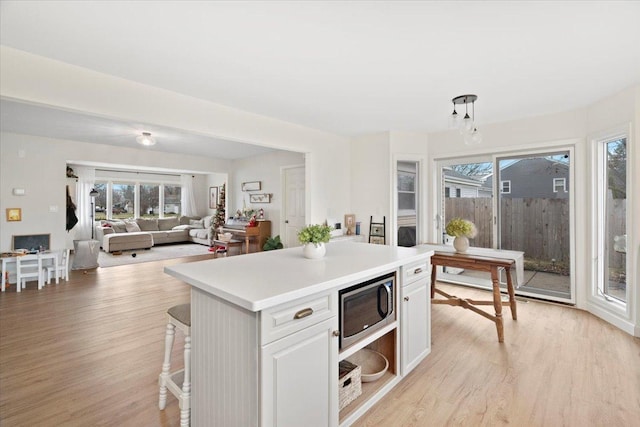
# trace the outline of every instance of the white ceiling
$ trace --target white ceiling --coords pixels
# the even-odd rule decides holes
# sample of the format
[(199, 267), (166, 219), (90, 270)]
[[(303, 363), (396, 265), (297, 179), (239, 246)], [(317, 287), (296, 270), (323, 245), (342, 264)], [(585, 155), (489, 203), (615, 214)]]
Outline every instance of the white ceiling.
[(150, 132), (157, 142), (154, 147), (143, 147), (147, 149), (180, 154), (186, 154), (232, 160), (254, 156), (275, 150), (264, 147), (214, 138), (160, 126), (129, 122), (56, 109), (3, 99), (0, 102), (0, 127), (3, 132), (9, 132), (102, 144), (124, 147), (144, 148), (135, 144), (135, 138), (144, 131)]
[[(346, 136), (390, 130), (409, 131), (436, 131), (445, 129), (454, 95), (477, 93), (476, 116), (479, 125), (575, 109), (584, 106), (640, 82), (640, 2), (589, 1), (549, 2), (367, 2), (300, 2), (56, 1), (1, 1), (0, 40), (4, 45), (86, 68), (252, 112)], [(87, 117), (83, 137), (108, 142), (143, 125)], [(21, 127), (15, 122), (39, 115), (36, 107), (12, 105), (13, 112), (3, 116), (3, 127)], [(51, 120), (64, 120), (65, 112), (57, 112)], [(67, 123), (61, 131), (71, 132)], [(156, 129), (157, 133), (178, 131)]]

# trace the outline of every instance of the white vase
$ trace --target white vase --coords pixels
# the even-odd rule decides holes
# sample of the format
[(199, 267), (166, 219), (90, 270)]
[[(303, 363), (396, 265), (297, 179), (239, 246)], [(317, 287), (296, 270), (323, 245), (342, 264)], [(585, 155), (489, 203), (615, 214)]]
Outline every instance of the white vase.
[(312, 243), (308, 243), (303, 246), (303, 254), (305, 258), (314, 259), (325, 257), (324, 256), (326, 252), (326, 247), (324, 243), (320, 243), (316, 244)]
[(467, 237), (465, 236), (458, 236), (454, 238), (453, 245), (456, 250), (456, 252), (460, 252), (463, 253), (467, 251), (469, 247), (469, 241)]

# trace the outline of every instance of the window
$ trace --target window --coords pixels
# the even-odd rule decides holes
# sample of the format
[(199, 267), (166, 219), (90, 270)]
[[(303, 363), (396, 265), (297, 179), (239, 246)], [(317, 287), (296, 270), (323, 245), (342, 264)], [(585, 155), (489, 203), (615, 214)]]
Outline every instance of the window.
[(165, 217), (170, 216), (175, 216), (181, 214), (181, 187), (178, 185), (164, 185), (164, 208), (163, 212)]
[(553, 181), (553, 191), (554, 193), (561, 192), (567, 192), (566, 187), (566, 178), (554, 178)]
[(503, 180), (505, 181), (501, 181), (501, 188), (500, 192), (503, 194), (510, 194), (511, 192), (511, 181), (509, 180)]
[(112, 183), (112, 190), (111, 218), (115, 219), (132, 218), (135, 216), (135, 191), (136, 185), (132, 183)]
[(107, 219), (107, 200), (108, 182), (96, 181), (94, 185), (94, 189), (99, 193), (94, 199), (95, 203), (94, 205), (95, 213), (95, 220), (103, 220)]
[(398, 170), (398, 208), (399, 214), (407, 215), (412, 213), (415, 214), (416, 205), (415, 184), (415, 173), (402, 171)]
[(461, 198), (461, 190), (462, 189), (458, 188), (456, 190), (456, 196), (457, 198)]
[(140, 217), (147, 218), (158, 218), (160, 214), (159, 205), (160, 207), (160, 185), (156, 184), (140, 184)]
[(450, 187), (445, 187), (445, 197), (448, 198), (450, 197)]
[(618, 303), (626, 304), (628, 298), (626, 278), (628, 277), (627, 266), (627, 183), (628, 179), (627, 170), (627, 137), (616, 137), (599, 141), (598, 148), (598, 193), (597, 198), (598, 212), (598, 284), (597, 295), (614, 304)]

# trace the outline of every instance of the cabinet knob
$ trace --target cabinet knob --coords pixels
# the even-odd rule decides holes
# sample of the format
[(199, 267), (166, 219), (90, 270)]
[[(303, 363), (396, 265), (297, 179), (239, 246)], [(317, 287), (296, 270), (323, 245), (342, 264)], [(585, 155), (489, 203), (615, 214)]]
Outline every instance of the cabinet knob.
[(409, 297), (407, 296), (405, 296), (404, 299), (404, 301), (409, 301)]
[(335, 337), (339, 337), (340, 335), (340, 331), (338, 330), (334, 330), (332, 333), (333, 336)]

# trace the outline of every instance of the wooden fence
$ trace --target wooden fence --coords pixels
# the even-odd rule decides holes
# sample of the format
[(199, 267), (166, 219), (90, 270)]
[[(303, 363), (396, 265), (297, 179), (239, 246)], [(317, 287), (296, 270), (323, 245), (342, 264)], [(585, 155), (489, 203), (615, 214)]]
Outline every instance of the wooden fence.
[[(524, 251), (526, 259), (532, 259), (560, 263), (568, 265), (570, 260), (569, 207), (569, 199), (519, 198), (502, 198), (501, 203), (501, 248)], [(478, 229), (478, 235), (472, 242), (473, 246), (492, 247), (493, 218), (491, 198), (447, 198), (445, 205), (446, 219), (460, 217), (472, 221)]]
[[(501, 248), (524, 251), (526, 259), (560, 263), (568, 266), (570, 261), (569, 199), (529, 198), (501, 198)], [(455, 217), (460, 217), (472, 221), (478, 229), (478, 235), (470, 244), (480, 247), (492, 247), (493, 219), (491, 198), (445, 198), (446, 221)], [(624, 254), (613, 251), (613, 237), (624, 233), (626, 200), (612, 199), (608, 201), (611, 208), (608, 217), (609, 237), (609, 268), (624, 268)]]

